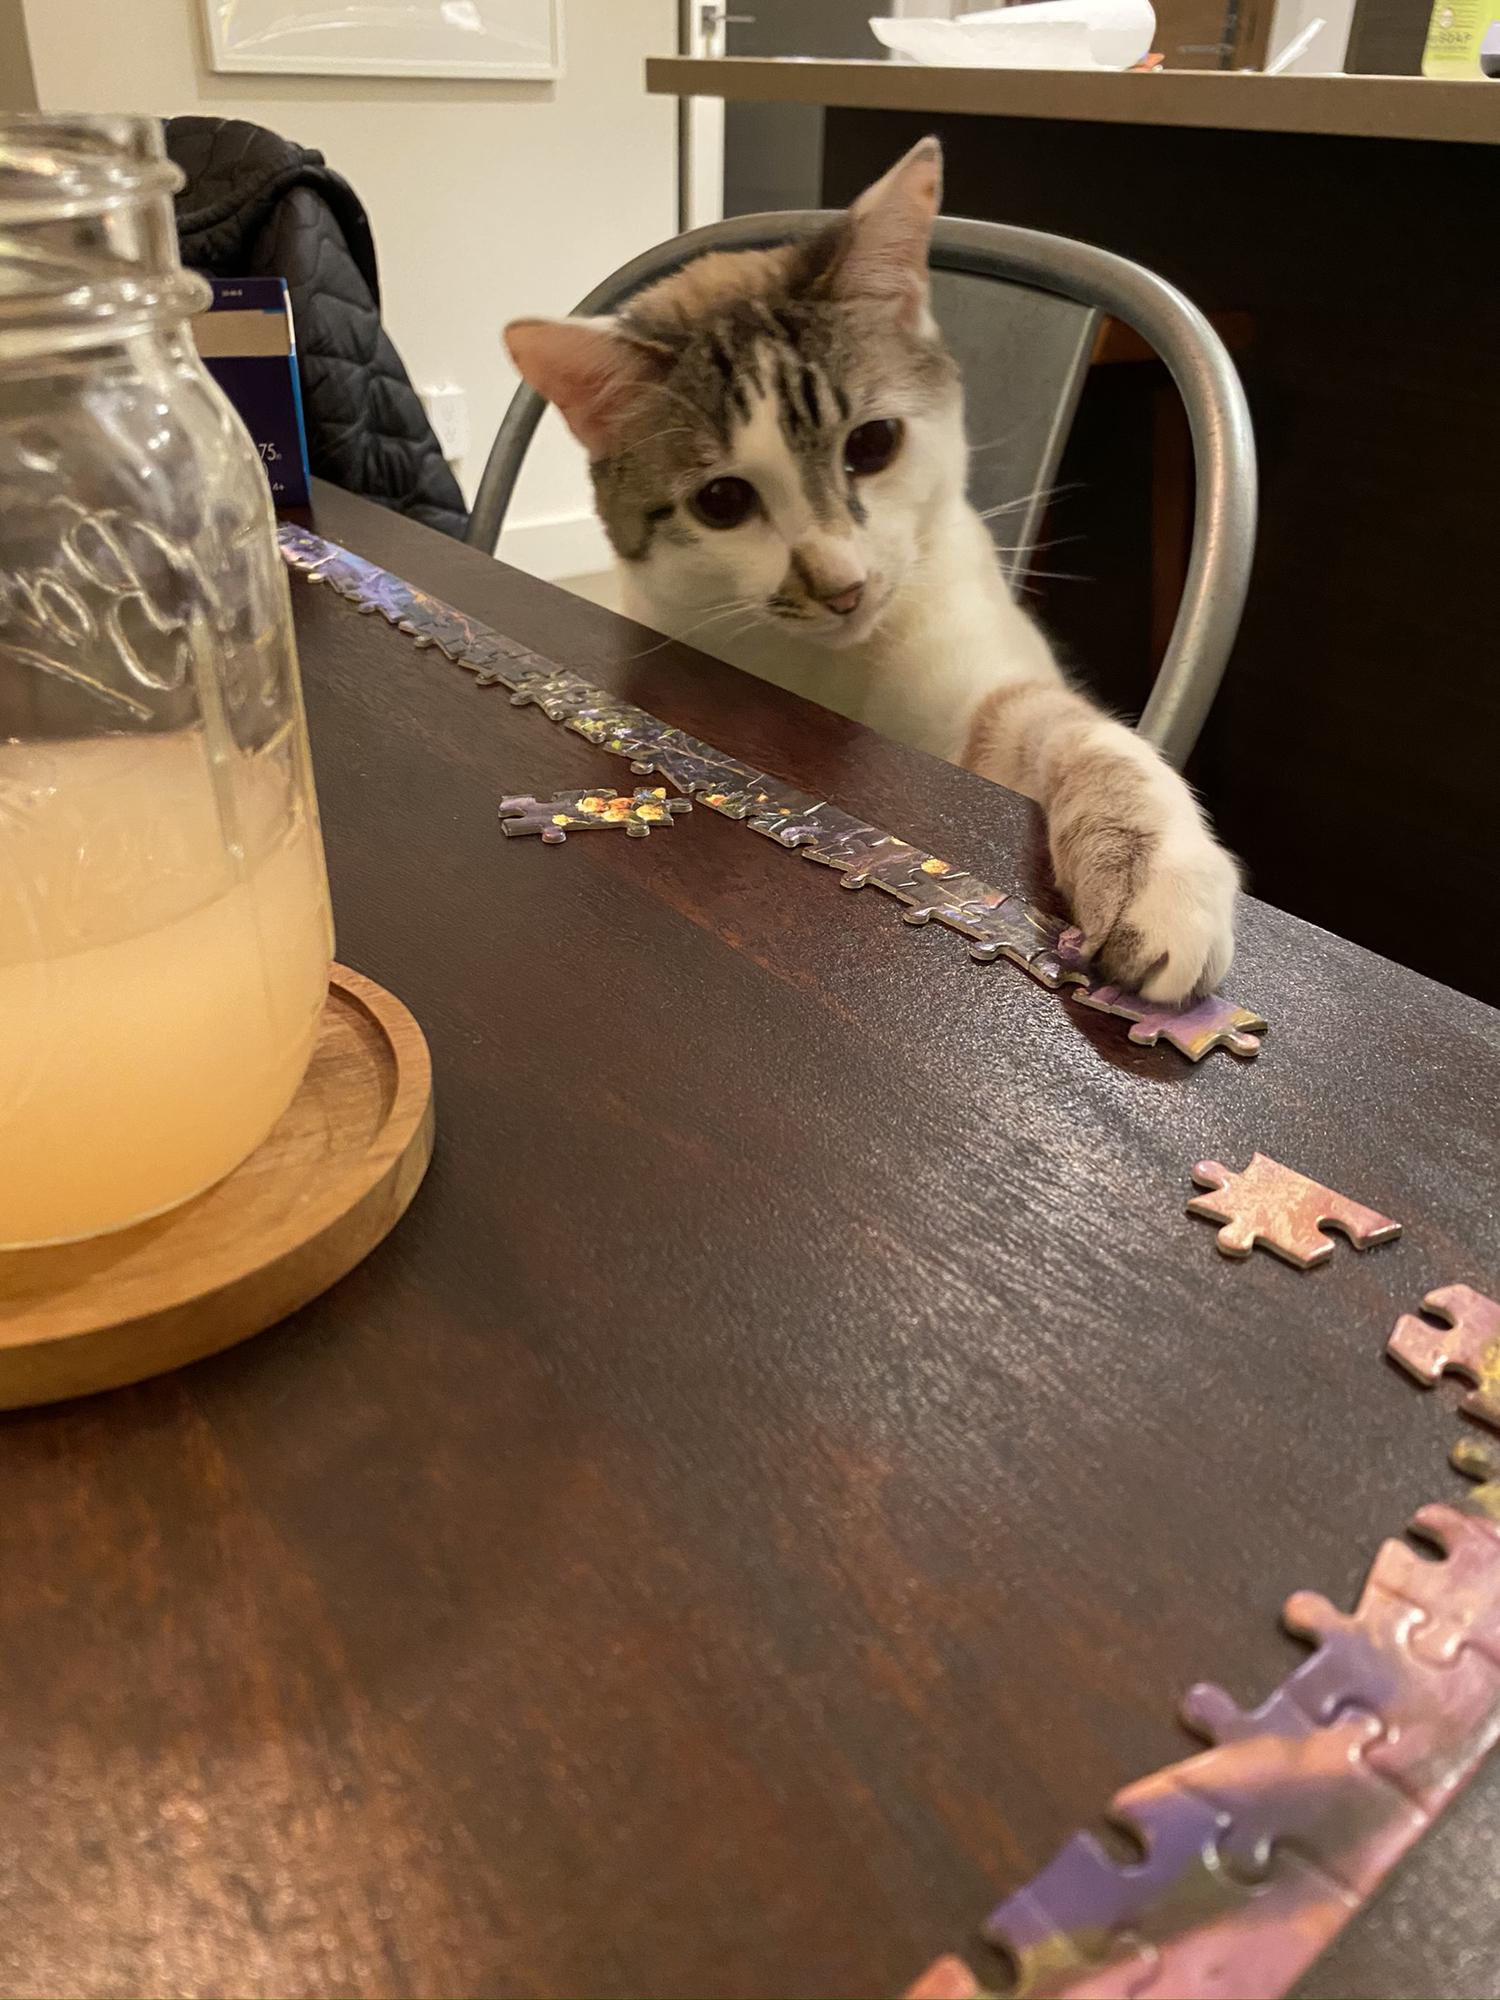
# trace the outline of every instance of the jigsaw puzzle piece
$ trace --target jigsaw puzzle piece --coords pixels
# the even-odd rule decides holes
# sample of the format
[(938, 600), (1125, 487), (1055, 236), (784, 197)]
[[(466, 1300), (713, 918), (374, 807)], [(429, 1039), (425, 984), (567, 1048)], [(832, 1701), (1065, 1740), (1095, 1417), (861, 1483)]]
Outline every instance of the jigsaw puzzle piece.
[(808, 814), (825, 805), (826, 801), (797, 789), (767, 773), (757, 772), (742, 784), (733, 788), (711, 789), (698, 793), (699, 801), (722, 816), (749, 824), (753, 830), (767, 834), (784, 846), (798, 843), (780, 840), (780, 830), (786, 826), (805, 821)]
[(685, 795), (712, 791), (727, 793), (743, 790), (762, 776), (755, 768), (729, 756), (706, 743), (670, 726), (657, 725), (641, 754), (632, 760), (632, 770), (637, 773), (653, 772), (665, 777)]
[(991, 1996), (979, 1983), (969, 1966), (954, 1954), (945, 1954), (934, 1961), (906, 1991), (903, 2000), (991, 2000)]
[(1466, 1477), (1479, 1483), (1467, 1498), (1464, 1509), (1481, 1519), (1500, 1523), (1500, 1449), (1488, 1438), (1464, 1436), (1454, 1445), (1450, 1459), (1453, 1466)]
[(1072, 997), (1082, 1006), (1132, 1021), (1128, 1039), (1136, 1045), (1151, 1046), (1164, 1039), (1195, 1063), (1215, 1048), (1223, 1047), (1244, 1060), (1258, 1055), (1268, 1023), (1254, 1011), (1218, 996), (1209, 996), (1185, 1008), (1165, 1006), (1110, 984), (1075, 992)]
[(1190, 1691), (1182, 1710), (1184, 1721), (1214, 1742), (1216, 1747), (1178, 1767), (1180, 1782), (1225, 1813), (1230, 1823), (1220, 1848), (1227, 1866), (1256, 1879), (1271, 1870), (1278, 1843), (1287, 1843), (1355, 1898), (1367, 1897), (1426, 1828), (1427, 1818), (1404, 1793), (1371, 1770), (1363, 1753), (1382, 1736), (1382, 1722), (1370, 1714), (1342, 1707), (1327, 1724), (1318, 1724), (1281, 1689), (1257, 1710), (1244, 1714), (1221, 1689), (1203, 1685)]
[(976, 919), (975, 930), (983, 932), (970, 946), (968, 955), (978, 963), (991, 963), (1002, 957), (1015, 964), (1053, 991), (1070, 975), (1059, 958), (1060, 928), (1020, 895), (1010, 895), (1001, 904)]
[(1287, 1850), (1278, 1850), (1273, 1870), (1248, 1893), (1244, 1902), (1185, 1926), (1160, 1946), (1153, 1976), (1134, 1989), (1133, 2000), (1278, 2000), (1296, 1983), (1355, 1913), (1359, 1903), (1318, 1871)]
[(857, 872), (879, 856), (892, 837), (873, 826), (837, 809), (831, 808), (818, 815), (819, 829), (817, 838), (803, 847), (804, 858), (840, 873)]
[(766, 801), (747, 817), (746, 823), (755, 832), (788, 849), (796, 849), (811, 845), (819, 838), (824, 815), (835, 810), (825, 799), (799, 791), (787, 784), (778, 784)]
[(1217, 1235), (1218, 1248), (1226, 1257), (1247, 1258), (1257, 1243), (1302, 1270), (1324, 1262), (1333, 1252), (1333, 1240), (1322, 1232), (1325, 1227), (1339, 1228), (1356, 1249), (1366, 1249), (1396, 1237), (1402, 1225), (1359, 1204), (1256, 1152), (1246, 1170), (1237, 1173), (1212, 1160), (1195, 1164), (1191, 1176), (1200, 1187), (1214, 1191), (1190, 1198), (1187, 1213), (1223, 1223)]
[(1110, 1814), (1137, 1831), (1147, 1849), (1144, 1863), (1116, 1863), (1087, 1835), (1075, 1836), (1041, 1875), (995, 1912), (985, 1930), (1011, 1953), (1022, 1971), (1018, 1994), (1079, 1996), (1095, 1992), (1208, 2000), (1274, 2000), (1295, 1981), (1356, 1910), (1359, 1898), (1303, 1857), (1277, 1846), (1266, 1868), (1254, 1878), (1234, 1872), (1223, 1844), (1234, 1832), (1231, 1816), (1184, 1783), (1185, 1766), (1175, 1766), (1120, 1792)]
[(640, 788), (627, 797), (588, 791), (564, 791), (545, 801), (529, 795), (503, 798), (498, 808), (504, 834), (511, 837), (539, 834), (545, 844), (564, 843), (568, 832), (590, 828), (623, 827), (629, 837), (647, 837), (653, 826), (670, 825), (674, 816), (691, 811), (689, 800), (668, 798), (664, 788)]
[(1010, 897), (1010, 892), (995, 888), (976, 877), (954, 870), (943, 878), (933, 877), (934, 900), (928, 900), (906, 912), (903, 920), (917, 927), (934, 920), (973, 941), (983, 940), (986, 920)]
[(1345, 1615), (1316, 1593), (1298, 1593), (1288, 1600), (1284, 1613), (1290, 1629), (1317, 1641), (1323, 1671), (1319, 1720), (1331, 1721), (1340, 1710), (1357, 1709), (1378, 1715), (1385, 1733), (1364, 1752), (1370, 1767), (1396, 1784), (1431, 1819), (1469, 1777), (1500, 1734), (1500, 1672), (1481, 1651), (1464, 1646), (1442, 1664), (1425, 1659), (1412, 1642), (1425, 1617), (1420, 1609), (1382, 1587), (1373, 1569), (1354, 1613)]
[(907, 843), (887, 836), (881, 846), (864, 863), (845, 872), (842, 886), (851, 890), (873, 885), (906, 905), (902, 920), (918, 927), (936, 917), (945, 923), (960, 909), (970, 910), (970, 935), (982, 934), (983, 918), (1006, 899), (977, 877)]
[(553, 723), (564, 722), (577, 712), (610, 700), (607, 691), (595, 688), (578, 676), (564, 669), (555, 668), (545, 672), (532, 672), (515, 688), (510, 697), (512, 706), (537, 706)]
[(1424, 1300), (1422, 1311), (1443, 1323), (1438, 1326), (1415, 1314), (1401, 1316), (1387, 1344), (1387, 1352), (1420, 1382), (1431, 1387), (1445, 1374), (1459, 1375), (1474, 1385), (1461, 1404), (1464, 1410), (1482, 1421), (1500, 1429), (1500, 1303), (1463, 1284), (1456, 1284), (1429, 1291)]
[(1413, 1530), (1440, 1548), (1442, 1560), (1426, 1559), (1406, 1542), (1391, 1540), (1382, 1546), (1371, 1572), (1371, 1582), (1423, 1612), (1425, 1621), (1413, 1631), (1411, 1644), (1420, 1656), (1436, 1664), (1449, 1662), (1461, 1647), (1472, 1646), (1500, 1669), (1500, 1526), (1441, 1503), (1422, 1507), (1412, 1522)]
[(599, 699), (579, 704), (565, 720), (564, 727), (611, 754), (631, 758), (649, 754), (650, 743), (663, 726), (646, 712), (633, 705), (598, 690)]
[(1109, 1815), (1128, 1826), (1144, 1848), (1143, 1860), (1117, 1862), (1091, 1833), (1076, 1833), (1034, 1879), (997, 1907), (982, 1927), (984, 1937), (1008, 1951), (1017, 1969), (1017, 1995), (1071, 1995), (1084, 1989), (1075, 1982), (1120, 1968), (1128, 1981), (1109, 1990), (1128, 1993), (1152, 1974), (1152, 1960), (1165, 1937), (1226, 1907), (1243, 1903), (1249, 1892), (1219, 1866), (1216, 1851), (1227, 1822), (1216, 1809), (1170, 1784), (1168, 1773), (1117, 1793)]

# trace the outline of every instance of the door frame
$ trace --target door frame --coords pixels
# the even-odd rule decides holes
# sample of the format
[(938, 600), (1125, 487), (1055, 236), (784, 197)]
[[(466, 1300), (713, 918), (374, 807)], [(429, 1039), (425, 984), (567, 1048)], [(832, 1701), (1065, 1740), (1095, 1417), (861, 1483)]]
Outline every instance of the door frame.
[[(722, 220), (724, 210), (724, 156), (725, 104), (723, 98), (687, 97), (679, 101), (679, 227), (686, 231)], [(730, 7), (727, 0), (679, 0), (678, 44), (681, 55), (692, 57), (719, 57), (725, 53), (726, 20)]]

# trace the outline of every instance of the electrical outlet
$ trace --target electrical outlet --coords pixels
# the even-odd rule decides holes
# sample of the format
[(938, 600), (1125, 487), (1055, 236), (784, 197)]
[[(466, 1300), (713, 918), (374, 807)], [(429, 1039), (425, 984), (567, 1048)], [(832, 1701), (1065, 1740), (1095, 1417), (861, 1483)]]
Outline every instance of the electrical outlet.
[(454, 384), (420, 388), (418, 392), (445, 460), (451, 464), (464, 460), (470, 448), (470, 433), (467, 395), (465, 390)]

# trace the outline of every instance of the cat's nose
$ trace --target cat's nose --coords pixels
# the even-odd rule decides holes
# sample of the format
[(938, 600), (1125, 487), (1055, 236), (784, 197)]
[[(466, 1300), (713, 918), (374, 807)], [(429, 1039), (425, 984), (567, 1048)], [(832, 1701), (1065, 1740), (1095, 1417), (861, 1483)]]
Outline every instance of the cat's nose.
[(819, 600), (827, 610), (841, 616), (848, 616), (858, 609), (864, 594), (865, 586), (863, 582), (858, 582), (830, 595), (822, 596)]

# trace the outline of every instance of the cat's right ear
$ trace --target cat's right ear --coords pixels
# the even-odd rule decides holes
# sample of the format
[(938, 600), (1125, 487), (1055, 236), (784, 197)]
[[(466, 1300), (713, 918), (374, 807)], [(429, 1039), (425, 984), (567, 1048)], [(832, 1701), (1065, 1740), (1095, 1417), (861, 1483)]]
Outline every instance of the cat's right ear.
[(616, 320), (605, 319), (519, 320), (507, 325), (504, 336), (509, 355), (525, 381), (561, 412), (572, 431), (593, 459), (607, 455), (628, 410), (644, 389), (664, 379), (673, 359), (669, 349), (629, 334)]

